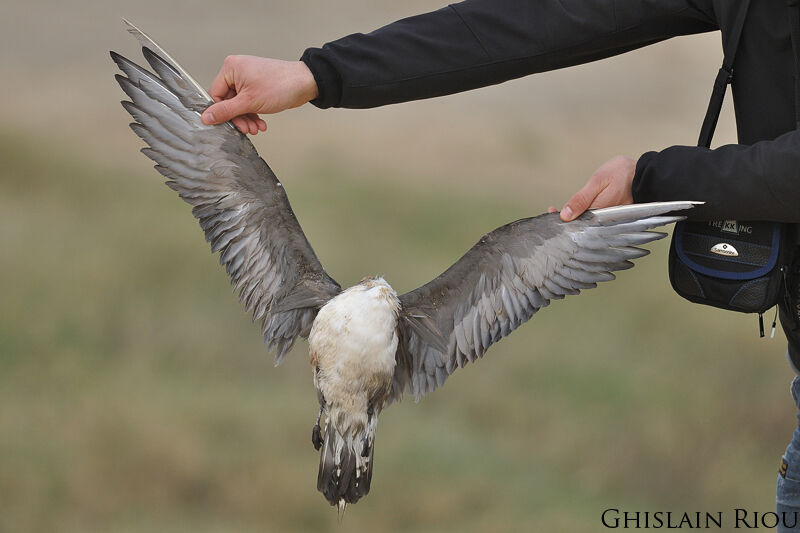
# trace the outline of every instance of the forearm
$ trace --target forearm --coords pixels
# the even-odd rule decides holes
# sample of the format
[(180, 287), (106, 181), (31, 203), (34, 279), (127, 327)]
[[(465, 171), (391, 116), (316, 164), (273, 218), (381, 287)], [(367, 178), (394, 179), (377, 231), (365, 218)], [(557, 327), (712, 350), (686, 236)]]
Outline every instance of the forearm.
[(764, 141), (751, 145), (726, 145), (713, 150), (698, 147), (676, 146), (662, 151), (643, 154), (638, 162), (632, 188), (634, 202), (679, 200), (705, 201), (705, 205), (691, 211), (691, 219), (721, 219), (765, 220), (800, 223), (800, 131), (792, 131), (770, 141)]
[(591, 61), (617, 54), (677, 35), (714, 30), (717, 26), (687, 0), (666, 0), (645, 5), (639, 0), (468, 0), (433, 12), (401, 20), (368, 34), (354, 34), (317, 48), (308, 49), (302, 57), (313, 73), (321, 94), (313, 103), (321, 107), (342, 107), (361, 108), (444, 95), (489, 85), (530, 74)]

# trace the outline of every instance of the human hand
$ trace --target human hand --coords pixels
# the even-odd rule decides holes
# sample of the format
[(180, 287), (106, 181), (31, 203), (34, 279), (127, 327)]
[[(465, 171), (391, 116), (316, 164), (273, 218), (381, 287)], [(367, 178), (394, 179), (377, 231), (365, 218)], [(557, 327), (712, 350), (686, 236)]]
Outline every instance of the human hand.
[(266, 122), (257, 116), (260, 114), (275, 113), (303, 105), (318, 96), (318, 89), (312, 73), (302, 61), (286, 61), (250, 56), (227, 56), (208, 92), (215, 102), (202, 115), (202, 121), (206, 124), (219, 124), (229, 120), (243, 133), (256, 134), (267, 129)]
[[(561, 210), (560, 216), (563, 221), (570, 221), (576, 218), (588, 209), (600, 208), (633, 203), (632, 192), (632, 183), (637, 161), (627, 157), (619, 155), (612, 158), (599, 167), (592, 175), (584, 186), (570, 198)], [(547, 212), (556, 212), (555, 207), (550, 207)]]

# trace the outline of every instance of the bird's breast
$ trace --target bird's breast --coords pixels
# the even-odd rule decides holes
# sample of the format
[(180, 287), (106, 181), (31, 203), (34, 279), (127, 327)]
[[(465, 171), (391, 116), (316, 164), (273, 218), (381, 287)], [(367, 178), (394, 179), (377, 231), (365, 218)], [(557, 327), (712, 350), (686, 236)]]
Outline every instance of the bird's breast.
[(398, 342), (397, 327), (399, 304), (396, 294), (388, 285), (369, 288), (358, 285), (339, 294), (320, 309), (310, 332), (309, 341), (311, 363), (318, 369), (317, 385), (328, 401), (335, 401), (335, 396), (367, 393), (391, 380), (394, 372), (396, 351)]

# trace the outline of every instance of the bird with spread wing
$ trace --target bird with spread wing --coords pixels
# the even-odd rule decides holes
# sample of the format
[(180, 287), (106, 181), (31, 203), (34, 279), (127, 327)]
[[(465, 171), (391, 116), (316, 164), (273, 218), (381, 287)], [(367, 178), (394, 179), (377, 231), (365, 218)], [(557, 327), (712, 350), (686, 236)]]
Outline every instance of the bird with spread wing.
[(407, 392), (417, 399), (440, 386), (457, 369), (482, 356), (489, 347), (515, 330), (552, 301), (616, 278), (612, 272), (633, 267), (631, 260), (649, 253), (637, 246), (662, 238), (665, 234), (648, 230), (682, 219), (667, 213), (690, 208), (694, 202), (669, 202), (622, 206), (591, 211), (566, 224), (554, 213), (515, 221), (490, 232), (436, 279), (401, 296), (381, 277), (367, 277), (345, 291), (323, 268), (303, 232), (280, 182), (246, 137), (230, 123), (209, 127), (201, 122), (200, 113), (213, 102), (206, 91), (153, 40), (128, 22), (129, 31), (139, 39), (152, 72), (111, 51), (112, 58), (124, 74), (115, 77), (130, 100), (121, 103), (134, 119), (131, 129), (149, 145), (141, 151), (156, 163), (155, 169), (167, 178), (166, 184), (187, 202), (222, 264), (247, 311), (260, 323), (263, 337), (279, 364), (299, 337), (307, 338), (320, 410), (312, 430), (312, 443), (321, 452), (317, 487), (333, 506), (356, 502), (370, 490), (377, 420), (384, 408)]

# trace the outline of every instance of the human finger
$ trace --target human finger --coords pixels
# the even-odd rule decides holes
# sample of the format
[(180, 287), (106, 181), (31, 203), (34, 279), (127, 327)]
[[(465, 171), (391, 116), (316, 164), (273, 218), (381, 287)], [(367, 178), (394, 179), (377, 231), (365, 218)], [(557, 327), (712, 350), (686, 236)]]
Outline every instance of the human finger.
[[(266, 128), (266, 123), (262, 120), (255, 114), (249, 114), (244, 116), (248, 125), (249, 132), (251, 135), (255, 135), (259, 133), (259, 131), (264, 131)], [(260, 123), (265, 125), (262, 130)]]
[(266, 131), (267, 126), (265, 121), (258, 116), (258, 115), (254, 113), (250, 113), (246, 115), (248, 122), (254, 125), (257, 130), (255, 134), (259, 131)]
[(237, 129), (241, 132), (245, 134), (249, 133), (249, 127), (244, 117), (240, 116), (238, 117), (234, 117), (231, 121)]
[(209, 93), (212, 98), (216, 100), (217, 98), (224, 99), (229, 98), (228, 93), (234, 89), (234, 81), (232, 63), (232, 56), (228, 56), (224, 61), (222, 66), (216, 77), (214, 79), (209, 89)]
[(219, 124), (225, 122), (241, 115), (245, 115), (249, 112), (248, 105), (249, 100), (240, 93), (230, 99), (217, 102), (208, 107), (203, 113), (201, 118), (204, 123), (208, 125), (213, 124)]
[(560, 216), (563, 221), (569, 221), (573, 220), (579, 216), (590, 207), (595, 199), (603, 190), (603, 186), (598, 180), (590, 179), (584, 186), (569, 199), (560, 212)]

